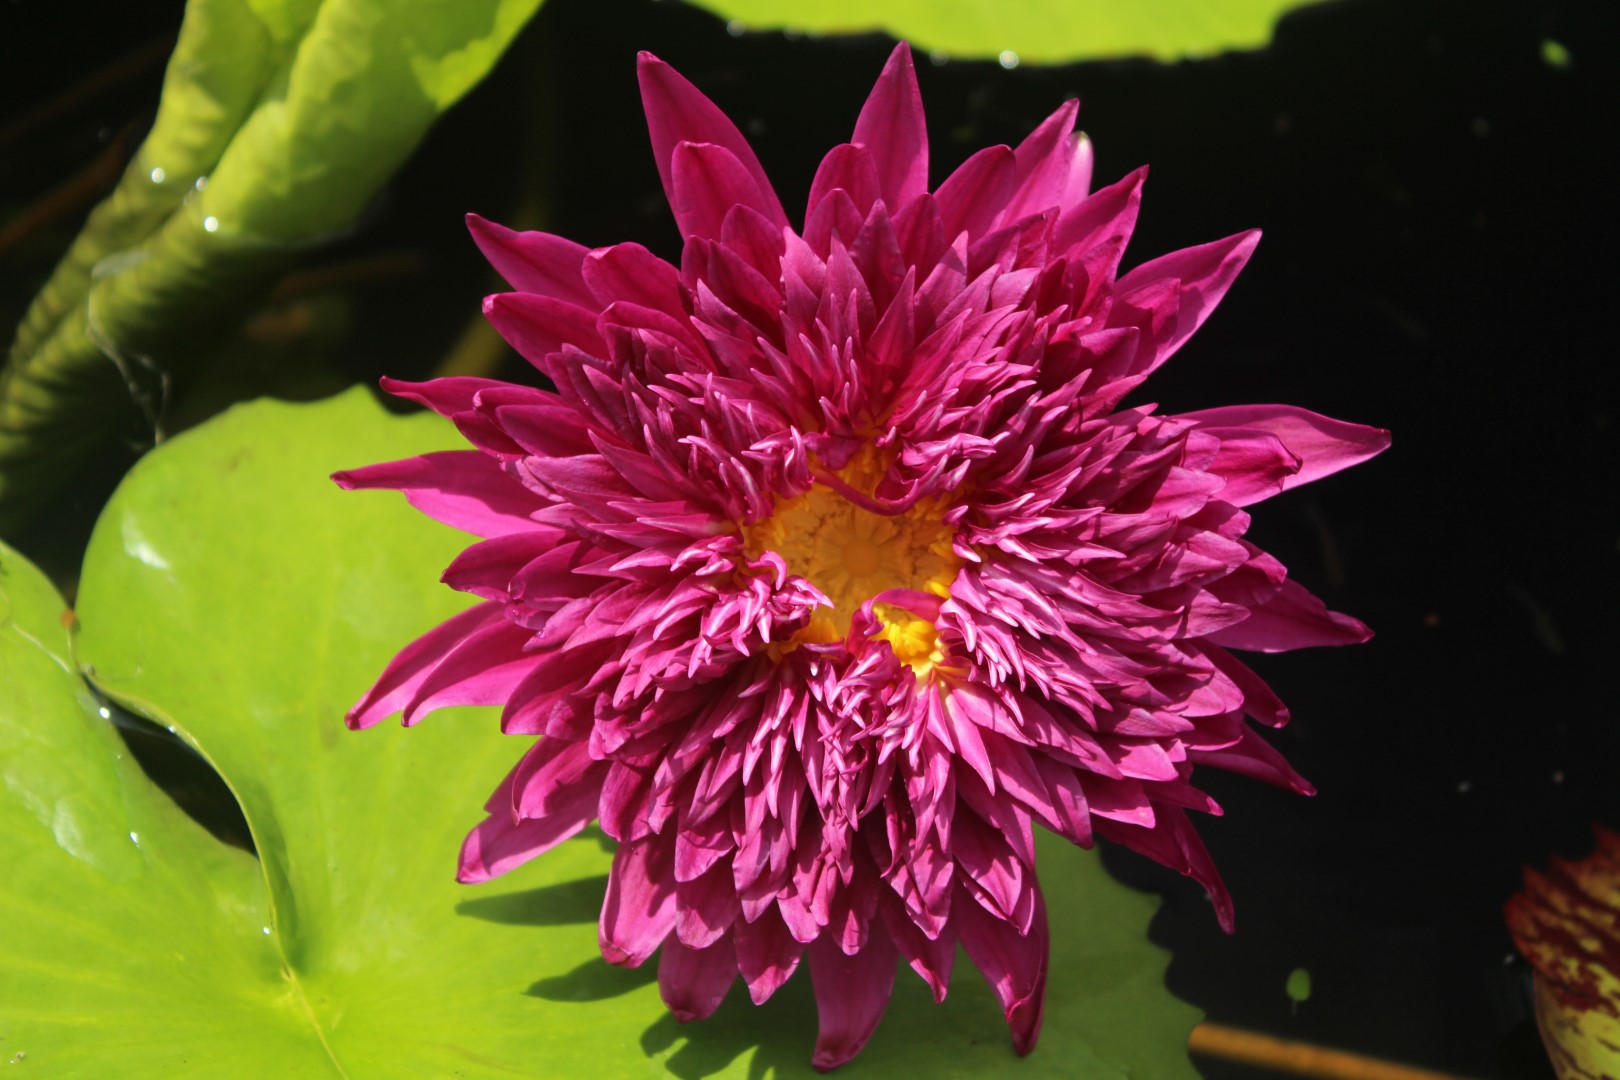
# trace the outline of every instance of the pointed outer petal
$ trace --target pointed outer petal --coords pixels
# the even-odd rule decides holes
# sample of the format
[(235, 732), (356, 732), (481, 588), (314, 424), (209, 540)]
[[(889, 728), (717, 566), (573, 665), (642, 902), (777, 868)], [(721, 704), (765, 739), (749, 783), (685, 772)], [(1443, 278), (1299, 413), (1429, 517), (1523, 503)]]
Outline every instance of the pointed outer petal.
[[(753, 335), (756, 327), (774, 325), (783, 295), (774, 280), (780, 276), (780, 258), (771, 264), (770, 278), (755, 268), (754, 259), (770, 260), (769, 248), (758, 248), (754, 253), (742, 254), (724, 242), (714, 243), (694, 236), (688, 239), (682, 253), (682, 275), (686, 281), (696, 282), (696, 310), (709, 324), (699, 323), (695, 327), (716, 346), (715, 336), (728, 345), (744, 350), (748, 358), (740, 367), (745, 371), (754, 367), (755, 348), (751, 340), (738, 340), (733, 334)], [(744, 207), (735, 207), (727, 215), (727, 230), (736, 222), (764, 222), (760, 216)], [(746, 328), (734, 323), (738, 317), (755, 325)], [(715, 312), (716, 301), (730, 311)], [(728, 321), (722, 323), (715, 315)]]
[(479, 418), (490, 422), (521, 455), (547, 458), (578, 456), (595, 452), (596, 446), (588, 421), (573, 407), (562, 403), (560, 397), (554, 403), (505, 405), (491, 402), (491, 395), (487, 394), (480, 399)]
[(952, 933), (943, 933), (931, 940), (907, 914), (904, 905), (891, 892), (884, 892), (880, 909), (884, 924), (901, 955), (929, 987), (936, 1005), (946, 999), (956, 951), (956, 940)]
[(1269, 685), (1247, 666), (1225, 650), (1204, 642), (1200, 649), (1209, 660), (1237, 685), (1244, 696), (1244, 712), (1259, 722), (1274, 727), (1281, 727), (1289, 721), (1291, 713)]
[(1197, 330), (1221, 300), (1259, 242), (1260, 231), (1251, 230), (1218, 241), (1174, 252), (1134, 268), (1116, 284), (1116, 314), (1121, 307), (1145, 313), (1150, 331), (1143, 340), (1149, 355), (1140, 358), (1127, 375), (1140, 379), (1159, 367)]
[(515, 231), (469, 212), (466, 223), (478, 248), (514, 290), (551, 296), (582, 306), (593, 306), (593, 299), (581, 275), (581, 265), (589, 251), (584, 246), (559, 236), (537, 231)]
[[(647, 798), (651, 789), (654, 770), (652, 766), (638, 767), (617, 759), (611, 762), (601, 789), (598, 818), (606, 835), (622, 842), (639, 839), (647, 834), (649, 826), (646, 820)], [(673, 838), (665, 837), (663, 841), (671, 851), (668, 878), (673, 883)], [(602, 733), (600, 725), (592, 734), (593, 739)]]
[(543, 372), (543, 362), (566, 345), (572, 345), (589, 354), (602, 355), (607, 349), (596, 329), (597, 313), (585, 307), (552, 297), (525, 293), (501, 293), (486, 297), (483, 302), (483, 314), (501, 336), (532, 365)]
[(748, 207), (738, 206), (729, 211), (722, 225), (721, 242), (727, 250), (735, 253), (757, 272), (770, 281), (776, 281), (780, 276), (780, 261), (785, 249), (784, 231), (762, 215)]
[(1207, 431), (1220, 439), (1220, 445), (1215, 457), (1203, 470), (1224, 479), (1225, 485), (1219, 492), (1220, 499), (1234, 506), (1243, 507), (1263, 500), (1284, 491), (1290, 478), (1298, 473), (1302, 464), (1301, 459), (1290, 451), (1278, 437), (1263, 431), (1227, 428)]
[(673, 206), (676, 200), (673, 163), (677, 148), (682, 142), (714, 144), (729, 151), (753, 180), (759, 192), (759, 201), (747, 204), (755, 207), (776, 226), (784, 229), (789, 223), (769, 180), (742, 134), (723, 112), (687, 80), (650, 53), (643, 52), (638, 55), (638, 77), (656, 164), (667, 196)]
[(991, 728), (995, 725), (989, 714), (996, 706), (989, 696), (964, 691), (940, 694), (943, 716), (949, 720), (949, 730), (944, 734), (962, 761), (978, 774), (993, 796), (997, 790), (995, 770), (980, 734), (980, 728)]
[(1372, 632), (1366, 625), (1350, 616), (1329, 611), (1321, 600), (1290, 579), (1285, 582), (1277, 595), (1253, 611), (1244, 621), (1209, 635), (1205, 640), (1225, 648), (1271, 652), (1286, 651), (1302, 647), (1358, 644), (1371, 638)]
[[(842, 144), (833, 148), (823, 159), (813, 181), (807, 202), (806, 221), (810, 220), (821, 201), (834, 190), (844, 190), (863, 220), (882, 195), (872, 156), (867, 147), (853, 144)], [(853, 240), (853, 235), (845, 239)]]
[(672, 182), (671, 205), (681, 237), (719, 238), (726, 215), (733, 206), (747, 206), (769, 216), (769, 203), (775, 203), (774, 193), (767, 200), (759, 185), (741, 161), (726, 148), (705, 142), (680, 142), (674, 149), (671, 167)]
[(732, 880), (732, 870), (728, 863), (723, 862), (695, 880), (679, 882), (675, 885), (679, 912), (675, 924), (675, 937), (692, 948), (704, 948), (721, 939), (741, 914), (740, 902)]
[(974, 154), (947, 178), (934, 193), (947, 241), (952, 243), (965, 230), (972, 239), (985, 235), (1013, 193), (1017, 170), (1013, 151), (1004, 145), (988, 147)]
[(722, 858), (734, 850), (736, 845), (732, 833), (725, 823), (724, 815), (714, 814), (696, 826), (684, 820), (676, 833), (675, 848), (675, 876), (678, 883), (694, 880), (704, 875)]
[(1093, 823), (1100, 829), (1097, 819), (1106, 819), (1150, 829), (1155, 823), (1154, 808), (1140, 781), (1128, 779), (1113, 779), (1098, 775), (1086, 777), (1085, 785), (1088, 801), (1093, 817)]
[(751, 998), (755, 1005), (763, 1004), (793, 974), (805, 947), (794, 939), (774, 907), (769, 907), (752, 923), (739, 920), (733, 924), (732, 938), (736, 949), (738, 968), (748, 987)]
[(505, 472), (499, 462), (478, 450), (433, 452), (412, 458), (332, 473), (332, 479), (343, 489), (385, 489), (402, 491), (411, 505), (431, 518), (474, 535), (489, 538), (540, 529), (528, 516), (550, 505)]
[(1063, 256), (1079, 262), (1093, 273), (1098, 265), (1086, 253), (1108, 246), (1108, 262), (1102, 268), (1106, 277), (1112, 277), (1134, 228), (1139, 212), (1142, 191), (1149, 169), (1143, 165), (1115, 182), (1089, 195), (1060, 217), (1054, 229), (1051, 249), (1054, 256)]
[[(846, 248), (859, 232), (864, 218), (848, 193), (839, 188), (831, 191), (817, 203), (805, 226), (802, 239), (819, 257), (826, 258), (832, 255), (835, 238), (839, 246), (839, 255), (848, 269), (850, 264)], [(840, 286), (853, 286), (853, 282), (834, 280), (833, 268), (829, 266), (821, 298), (822, 311), (826, 310), (828, 305), (845, 301), (849, 295), (849, 289)]]
[(1022, 863), (1009, 840), (998, 828), (985, 822), (976, 814), (959, 811), (954, 818), (951, 853), (962, 873), (957, 876), (966, 888), (969, 881), (978, 889), (968, 889), (973, 902), (993, 910), (998, 919), (1013, 921), (1016, 915), (1027, 914), (1025, 890), (1032, 886), (1033, 872)]
[(428, 713), (451, 706), (504, 704), (533, 665), (535, 659), (524, 648), (534, 636), (533, 631), (498, 617), (472, 631), (457, 645), (419, 682), (403, 713), (404, 726), (412, 726)]
[(479, 630), (502, 620), (502, 604), (487, 601), (460, 613), (421, 636), (397, 654), (372, 687), (346, 714), (346, 723), (350, 728), (361, 729), (373, 726), (384, 718), (403, 709), (416, 696), (418, 689), (439, 664), (468, 638)]
[(573, 742), (545, 736), (533, 746), (520, 762), (513, 774), (511, 797), (507, 808), (518, 817), (535, 819), (554, 815), (575, 813), (576, 803), (588, 799), (590, 809), (594, 811), (609, 764), (591, 759), (586, 741)]
[(897, 213), (913, 200), (928, 190), (928, 143), (924, 112), (909, 45), (901, 41), (892, 52), (857, 120), (851, 142), (865, 146), (872, 155), (883, 200), (893, 213)]
[(1063, 205), (1063, 199), (1069, 187), (1071, 164), (1076, 149), (1071, 137), (1079, 106), (1078, 100), (1069, 99), (1021, 142), (1014, 152), (1017, 178), (1014, 192), (996, 222), (996, 226), (1009, 225), (1028, 215)]
[(594, 790), (587, 784), (571, 790), (566, 797), (554, 800), (554, 809), (543, 818), (519, 819), (507, 808), (497, 809), (469, 833), (461, 848), (457, 880), (465, 884), (481, 883), (499, 876), (533, 859), (580, 832), (594, 816), (595, 806)]
[(509, 735), (547, 735), (572, 741), (584, 741), (591, 733), (596, 696), (582, 691), (592, 676), (617, 648), (617, 642), (608, 640), (579, 649), (543, 649), (535, 652), (533, 669), (513, 689), (501, 717), (501, 733)]
[(677, 907), (673, 884), (671, 846), (666, 837), (653, 836), (621, 845), (614, 856), (599, 924), (599, 944), (604, 958), (616, 965), (633, 968), (645, 961), (669, 935), (675, 923)]
[(1031, 812), (1046, 818), (1050, 811), (1042, 779), (1035, 769), (1031, 756), (1024, 748), (1005, 739), (990, 735), (989, 740), (1000, 783), (1000, 796), (992, 795), (975, 775), (964, 773), (958, 780), (958, 791), (965, 803), (1002, 837), (1017, 857), (1027, 865), (1033, 865), (1035, 859)]
[(661, 996), (677, 1022), (684, 1023), (707, 1018), (719, 1007), (738, 975), (735, 950), (728, 935), (705, 949), (691, 949), (673, 937), (666, 939), (660, 950), (658, 981)]
[(459, 554), (441, 576), (441, 581), (457, 591), (472, 593), (484, 599), (505, 601), (510, 598), (509, 587), (514, 575), (530, 562), (554, 548), (562, 534), (555, 530), (537, 526), (531, 531), (518, 532), (495, 537), (472, 545)]
[(1269, 745), (1259, 733), (1245, 726), (1241, 730), (1241, 736), (1237, 744), (1216, 750), (1189, 750), (1187, 759), (1197, 765), (1209, 765), (1256, 779), (1306, 795), (1313, 795), (1317, 792), (1312, 784), (1298, 773), (1275, 748)]
[(1048, 793), (1050, 810), (1043, 820), (1049, 829), (1081, 847), (1090, 848), (1094, 842), (1089, 804), (1081, 781), (1074, 768), (1043, 754), (1034, 754), (1034, 764), (1044, 783)]
[(1065, 210), (1076, 205), (1087, 197), (1091, 187), (1094, 165), (1094, 148), (1089, 138), (1083, 132), (1072, 136), (1067, 182), (1060, 206)]
[(513, 389), (513, 385), (499, 380), (462, 376), (456, 376), (433, 379), (422, 382), (409, 382), (384, 376), (379, 381), (380, 386), (391, 395), (418, 403), (447, 418), (453, 418), (459, 413), (471, 411), (475, 406), (475, 397), (480, 391)]
[(590, 252), (582, 267), (583, 278), (596, 303), (604, 307), (622, 301), (661, 311), (684, 321), (685, 313), (679, 271), (638, 243), (626, 242)]
[(1031, 1052), (1038, 1038), (1043, 1015), (1049, 950), (1049, 933), (1044, 899), (1037, 883), (1035, 887), (1035, 912), (1028, 936), (1020, 936), (1014, 927), (991, 916), (978, 904), (963, 896), (953, 906), (952, 926), (973, 962), (1001, 1003), (1010, 1028), (1015, 1051), (1021, 1055)]
[(1205, 846), (1181, 808), (1157, 804), (1154, 828), (1146, 829), (1106, 820), (1097, 821), (1098, 832), (1107, 839), (1120, 843), (1200, 883), (1208, 893), (1220, 925), (1229, 934), (1235, 931), (1234, 911), (1231, 898)]
[(824, 934), (808, 947), (809, 959), (818, 1012), (819, 1028), (812, 1066), (819, 1070), (832, 1070), (855, 1057), (870, 1038), (882, 1018), (892, 993), (898, 956), (894, 943), (882, 935), (870, 935), (865, 948), (853, 956), (846, 956), (835, 943), (831, 934)]
[[(1291, 489), (1367, 460), (1388, 448), (1391, 440), (1387, 430), (1340, 421), (1289, 405), (1259, 405), (1216, 408), (1177, 415), (1174, 419), (1194, 421), (1203, 430), (1222, 438), (1222, 457), (1226, 454), (1227, 440), (1249, 438), (1257, 431), (1275, 437), (1301, 464), (1297, 471), (1281, 479), (1281, 490)], [(1240, 506), (1247, 505), (1223, 491), (1221, 498)], [(1220, 472), (1220, 455), (1210, 471)]]
[(912, 202), (894, 216), (894, 227), (906, 266), (915, 267), (918, 277), (926, 279), (949, 246), (941, 221), (937, 203), (933, 196), (925, 194)]
[(905, 264), (894, 222), (885, 204), (874, 204), (851, 245), (850, 252), (859, 267), (863, 279), (869, 287), (876, 310), (885, 313), (891, 311), (896, 292), (903, 280), (910, 277), (914, 280), (914, 271)]

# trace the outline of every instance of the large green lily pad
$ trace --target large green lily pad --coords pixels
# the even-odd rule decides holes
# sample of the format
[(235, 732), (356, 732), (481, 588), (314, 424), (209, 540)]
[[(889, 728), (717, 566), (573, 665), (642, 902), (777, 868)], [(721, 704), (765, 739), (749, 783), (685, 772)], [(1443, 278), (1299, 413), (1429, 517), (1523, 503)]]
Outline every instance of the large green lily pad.
[[(333, 469), (455, 445), (455, 433), (435, 417), (389, 417), (363, 390), (310, 407), (263, 403), (238, 408), (153, 452), (130, 475), (100, 522), (85, 564), (72, 662), (61, 600), (25, 560), (0, 548), (0, 654), (7, 692), (0, 701), (0, 852), (0, 1054), (43, 1076), (414, 1077), (808, 1075), (815, 1009), (803, 976), (758, 1010), (737, 991), (714, 1019), (682, 1028), (663, 1011), (649, 969), (623, 972), (598, 959), (594, 922), (609, 856), (600, 836), (582, 837), (489, 886), (454, 884), (455, 850), (487, 794), (522, 750), (483, 709), (440, 713), (418, 728), (346, 733), (340, 716), (394, 651), (462, 602), (432, 580), (466, 538), (424, 519), (390, 493), (339, 493), (325, 477)], [(1197, 1013), (1163, 990), (1164, 954), (1145, 940), (1154, 901), (1111, 882), (1093, 856), (1050, 844), (1042, 853), (1054, 920), (1054, 962), (1044, 1041), (1030, 1058), (1015, 1060), (991, 995), (964, 961), (945, 1006), (932, 1006), (920, 982), (904, 973), (887, 1019), (847, 1076), (890, 1077), (902, 1068), (939, 1076), (1190, 1077), (1184, 1038)], [(134, 765), (75, 670), (75, 663), (111, 697), (175, 730), (218, 770), (240, 802), (262, 860), (223, 844), (188, 819)]]
[(991, 0), (780, 0), (690, 0), (739, 26), (751, 30), (790, 30), (829, 34), (881, 31), (909, 41), (918, 48), (960, 59), (994, 59), (1007, 54), (1020, 62), (1061, 63), (1125, 56), (1149, 56), (1164, 60), (1261, 47), (1269, 43), (1274, 23), (1283, 13), (1302, 5), (1300, 0), (1141, 0), (1129, 4), (1099, 0), (1021, 0), (1015, 4)]

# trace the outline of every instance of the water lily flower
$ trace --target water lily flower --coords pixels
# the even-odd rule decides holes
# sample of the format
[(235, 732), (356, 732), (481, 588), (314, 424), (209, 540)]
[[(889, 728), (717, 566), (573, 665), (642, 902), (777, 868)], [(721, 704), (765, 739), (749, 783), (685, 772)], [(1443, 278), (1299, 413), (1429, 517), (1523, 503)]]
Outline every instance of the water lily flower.
[(1091, 191), (1092, 152), (1068, 101), (1017, 147), (980, 150), (931, 191), (922, 106), (908, 47), (894, 50), (846, 143), (830, 150), (815, 175), (802, 225), (790, 219), (746, 140), (719, 109), (665, 63), (643, 54), (638, 70), (655, 159), (684, 244), (678, 267), (631, 242), (591, 251), (562, 237), (469, 219), (475, 241), (513, 288), (485, 300), (487, 318), (550, 384), (548, 388), (461, 377), (385, 386), (450, 418), (473, 447), (338, 473), (344, 487), (401, 489), (420, 511), (481, 538), (452, 563), (442, 580), (483, 600), (405, 648), (347, 717), (355, 729), (456, 704), (502, 705), (501, 729), (531, 742), (461, 851), (460, 880), (481, 882), (528, 862), (595, 821), (617, 844), (599, 923), (603, 956), (631, 968), (658, 954), (658, 986), (678, 1020), (709, 1016), (737, 979), (762, 1003), (807, 959), (819, 1010), (818, 1068), (853, 1058), (880, 1022), (901, 959), (943, 999), (959, 943), (998, 997), (1020, 1054), (1036, 1044), (1047, 976), (1048, 926), (1032, 845), (1036, 825), (1088, 847), (1099, 834), (1197, 878), (1229, 928), (1232, 905), (1186, 811), (1219, 811), (1190, 781), (1199, 765), (1311, 790), (1248, 723), (1283, 724), (1283, 703), (1233, 652), (1362, 642), (1366, 627), (1328, 609), (1245, 537), (1250, 505), (1379, 453), (1387, 433), (1278, 404), (1165, 415), (1121, 400), (1180, 348), (1221, 299), (1259, 239), (1252, 231), (1120, 269), (1146, 170)]

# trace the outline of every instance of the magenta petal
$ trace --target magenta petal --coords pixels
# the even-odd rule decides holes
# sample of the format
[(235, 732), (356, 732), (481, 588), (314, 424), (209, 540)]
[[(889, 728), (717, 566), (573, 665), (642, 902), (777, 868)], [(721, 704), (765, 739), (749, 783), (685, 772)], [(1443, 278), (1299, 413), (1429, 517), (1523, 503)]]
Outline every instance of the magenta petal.
[(989, 915), (980, 905), (964, 898), (953, 906), (952, 924), (968, 954), (1000, 1002), (1011, 1031), (1014, 1048), (1019, 1055), (1030, 1053), (1038, 1039), (1044, 1008), (1049, 948), (1049, 935), (1044, 899), (1037, 885), (1035, 892), (1035, 913), (1028, 935), (1020, 935), (1013, 926)]
[(1151, 333), (1145, 340), (1149, 351), (1131, 374), (1137, 377), (1146, 376), (1176, 352), (1217, 306), (1259, 242), (1259, 230), (1252, 230), (1214, 242), (1174, 252), (1138, 266), (1119, 280), (1115, 289), (1119, 304), (1126, 308), (1149, 312)]
[(882, 197), (892, 214), (896, 214), (914, 199), (928, 191), (928, 140), (922, 105), (909, 45), (903, 42), (895, 47), (860, 113), (851, 142), (865, 146), (872, 156)]
[(873, 1034), (885, 1011), (893, 988), (898, 953), (893, 943), (881, 934), (870, 936), (864, 948), (852, 956), (846, 955), (826, 933), (809, 946), (808, 953), (819, 1018), (819, 1031), (812, 1066), (819, 1070), (833, 1069), (855, 1057)]
[[(1301, 463), (1299, 469), (1282, 479), (1280, 487), (1284, 490), (1327, 476), (1377, 455), (1390, 446), (1390, 433), (1385, 430), (1336, 420), (1296, 407), (1284, 405), (1254, 405), (1217, 408), (1178, 415), (1178, 419), (1192, 421), (1223, 440), (1245, 438), (1259, 432), (1274, 437)], [(1223, 492), (1222, 497), (1235, 502)]]
[(1289, 765), (1282, 755), (1253, 730), (1244, 729), (1238, 743), (1218, 750), (1189, 750), (1189, 760), (1244, 775), (1306, 795), (1315, 794), (1314, 786)]
[(1106, 821), (1099, 823), (1099, 832), (1106, 837), (1127, 846), (1199, 882), (1206, 889), (1219, 923), (1225, 932), (1233, 933), (1235, 928), (1234, 913), (1231, 898), (1207, 850), (1181, 808), (1161, 804), (1150, 828)]
[(1114, 264), (1107, 269), (1110, 275), (1117, 266), (1117, 255), (1123, 252), (1124, 242), (1129, 240), (1139, 213), (1142, 192), (1149, 170), (1143, 165), (1116, 182), (1092, 193), (1060, 217), (1053, 239), (1055, 250), (1067, 256), (1084, 258), (1090, 250), (1110, 243), (1117, 247)]
[(678, 1022), (684, 1023), (709, 1017), (719, 1007), (737, 976), (737, 960), (729, 935), (702, 949), (689, 948), (674, 937), (666, 939), (660, 951), (658, 982), (662, 998)]
[(670, 168), (670, 202), (681, 237), (717, 238), (721, 233), (726, 216), (734, 206), (744, 206), (766, 215), (775, 200), (774, 193), (767, 199), (756, 180), (734, 154), (724, 147), (708, 143), (683, 141), (674, 147)]
[(1369, 640), (1373, 632), (1364, 624), (1350, 616), (1329, 611), (1321, 600), (1290, 579), (1275, 597), (1252, 611), (1245, 621), (1207, 636), (1209, 641), (1222, 647), (1270, 652), (1285, 651), (1304, 647), (1355, 644)]
[(522, 293), (502, 293), (487, 297), (484, 302), (484, 314), (500, 335), (529, 362), (542, 370), (547, 357), (558, 352), (566, 345), (572, 345), (586, 352), (599, 354), (607, 350), (596, 330), (597, 316), (595, 312), (579, 305), (547, 296)]
[(524, 650), (533, 632), (497, 616), (464, 637), (415, 687), (415, 692), (405, 707), (403, 717), (405, 726), (411, 726), (425, 714), (441, 708), (462, 705), (494, 705), (503, 703), (533, 664), (533, 657)]
[(445, 571), (440, 580), (458, 591), (467, 592), (488, 600), (506, 600), (510, 598), (511, 582), (523, 567), (556, 547), (560, 536), (555, 530), (536, 526), (531, 529), (502, 535), (476, 543), (462, 552)]
[(596, 302), (605, 306), (622, 300), (684, 318), (679, 274), (675, 268), (640, 244), (623, 243), (589, 253), (583, 265), (584, 280)]
[(467, 225), (479, 249), (506, 281), (517, 291), (549, 295), (577, 304), (591, 306), (592, 297), (581, 275), (581, 265), (589, 251), (584, 246), (559, 236), (537, 231), (518, 232), (470, 213), (466, 217)]
[(1274, 435), (1260, 430), (1223, 428), (1205, 431), (1220, 438), (1221, 444), (1214, 461), (1206, 468), (1208, 472), (1224, 479), (1225, 485), (1218, 494), (1223, 501), (1241, 507), (1269, 498), (1283, 490), (1300, 469), (1302, 461)]
[(675, 886), (679, 905), (674, 937), (694, 948), (704, 948), (725, 935), (740, 915), (741, 910), (730, 868), (724, 864), (713, 867), (707, 874), (693, 880), (677, 882)]
[(677, 910), (669, 845), (662, 837), (652, 836), (622, 844), (614, 856), (599, 924), (599, 941), (602, 954), (610, 963), (631, 968), (639, 966), (666, 940), (674, 926)]
[(1063, 201), (1069, 189), (1071, 168), (1076, 149), (1071, 137), (1079, 106), (1078, 101), (1071, 99), (1063, 104), (1015, 149), (1017, 177), (1015, 190), (996, 224), (1009, 225), (1027, 215), (1053, 208), (1063, 209)]
[(402, 490), (410, 504), (434, 519), (478, 536), (491, 538), (535, 529), (529, 516), (546, 505), (539, 497), (506, 474), (498, 462), (478, 451), (439, 451), (413, 458), (336, 472), (331, 478), (343, 489), (381, 489)]
[(448, 418), (453, 418), (459, 413), (471, 411), (474, 407), (476, 395), (483, 390), (510, 390), (512, 385), (498, 380), (465, 376), (456, 376), (433, 379), (422, 382), (413, 382), (385, 377), (380, 380), (381, 387), (391, 395), (416, 402)]
[(573, 805), (559, 806), (559, 811), (539, 819), (518, 819), (509, 811), (499, 810), (491, 814), (467, 835), (461, 850), (457, 880), (467, 884), (484, 882), (499, 876), (533, 859), (580, 832), (593, 816), (594, 801), (581, 798)]
[(951, 933), (943, 933), (932, 939), (927, 937), (906, 911), (902, 904), (892, 897), (886, 897), (880, 906), (884, 925), (902, 956), (912, 968), (927, 984), (936, 1003), (943, 1002), (947, 994), (956, 952), (956, 939)]
[(843, 144), (832, 149), (824, 158), (814, 178), (807, 203), (806, 220), (813, 218), (817, 207), (832, 191), (843, 190), (850, 198), (858, 215), (864, 220), (873, 203), (882, 197), (879, 182), (871, 154), (866, 147), (853, 144)]
[(681, 142), (710, 143), (730, 151), (754, 181), (763, 205), (759, 211), (780, 228), (787, 226), (788, 222), (769, 180), (749, 145), (729, 118), (687, 80), (650, 53), (644, 52), (638, 56), (638, 76), (655, 159), (665, 190), (673, 205), (675, 198), (673, 163), (676, 148)]
[(586, 743), (545, 737), (535, 744), (520, 762), (512, 777), (512, 794), (508, 806), (518, 817), (533, 818), (576, 813), (577, 800), (588, 799), (591, 807), (595, 807), (608, 764), (591, 759)]
[(733, 924), (732, 936), (737, 955), (739, 971), (747, 984), (751, 998), (756, 1005), (765, 1003), (797, 967), (805, 947), (795, 940), (774, 908), (768, 908), (753, 923), (740, 920)]
[(935, 193), (946, 240), (951, 243), (963, 232), (981, 236), (1006, 204), (1013, 191), (1016, 180), (1015, 154), (1006, 145), (984, 148), (969, 158), (942, 183)]
[(501, 620), (501, 604), (489, 602), (469, 608), (424, 634), (396, 655), (369, 691), (347, 712), (346, 719), (349, 727), (356, 729), (371, 727), (388, 716), (405, 708), (437, 666), (466, 639), (478, 631)]

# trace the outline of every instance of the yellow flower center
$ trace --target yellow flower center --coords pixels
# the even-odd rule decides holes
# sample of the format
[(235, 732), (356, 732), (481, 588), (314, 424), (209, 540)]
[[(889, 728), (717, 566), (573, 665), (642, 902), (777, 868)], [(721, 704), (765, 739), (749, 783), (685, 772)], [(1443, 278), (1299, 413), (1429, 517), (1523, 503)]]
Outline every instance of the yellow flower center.
[[(744, 528), (745, 551), (753, 559), (770, 550), (782, 558), (790, 573), (806, 578), (832, 601), (832, 607), (819, 608), (810, 623), (793, 637), (791, 644), (819, 644), (842, 640), (849, 632), (853, 615), (865, 602), (890, 589), (910, 589), (945, 598), (962, 562), (952, 549), (953, 529), (942, 521), (943, 499), (924, 500), (900, 514), (884, 515), (864, 508), (835, 489), (818, 483), (804, 494), (777, 504), (771, 517)], [(901, 608), (879, 603), (873, 610), (884, 626), (876, 636), (889, 642), (897, 657), (922, 678), (942, 657), (933, 624)], [(877, 453), (868, 448), (837, 476), (857, 491), (870, 492), (883, 472)]]

